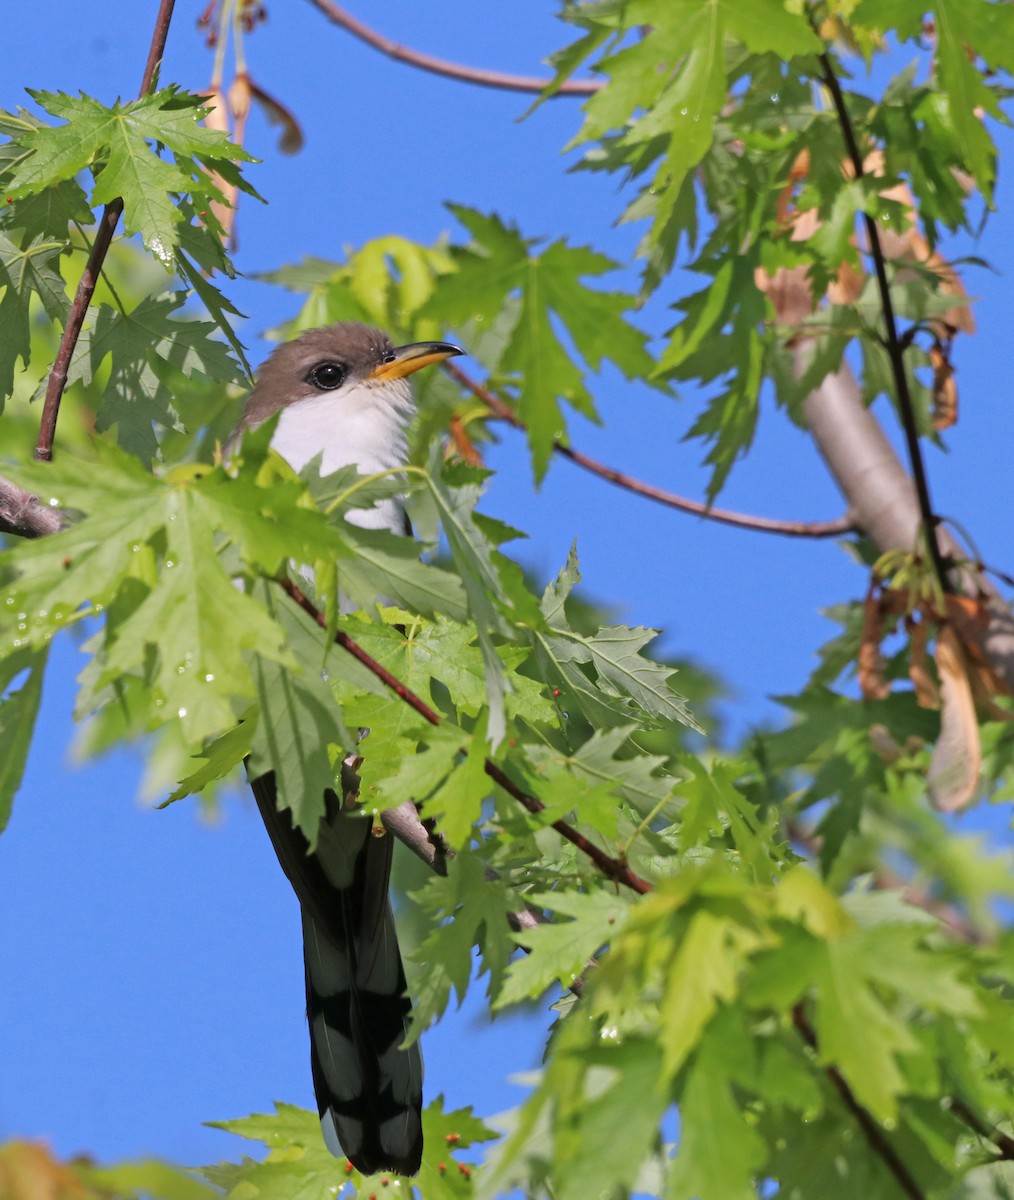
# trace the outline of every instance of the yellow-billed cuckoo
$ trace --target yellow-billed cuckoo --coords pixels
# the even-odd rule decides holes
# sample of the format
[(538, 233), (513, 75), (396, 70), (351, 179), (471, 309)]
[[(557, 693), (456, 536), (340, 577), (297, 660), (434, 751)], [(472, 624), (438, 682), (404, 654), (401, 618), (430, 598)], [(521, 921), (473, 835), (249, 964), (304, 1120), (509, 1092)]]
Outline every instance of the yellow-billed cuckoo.
[[(388, 895), (392, 850), (391, 837), (372, 838), (370, 822), (349, 812), (337, 793), (329, 793), (314, 852), (287, 810), (279, 812), (273, 773), (251, 780), (256, 800), (281, 865), (301, 905), (312, 1074), (324, 1139), (332, 1153), (345, 1155), (364, 1174), (385, 1170), (414, 1175), (421, 1162), (422, 1059), (417, 1043), (403, 1050), (411, 1008)], [(414, 411), (408, 376), (414, 371), (463, 351), (447, 342), (424, 342), (395, 348), (384, 333), (359, 323), (345, 322), (307, 332), (275, 350), (260, 371), (237, 431), (255, 427), (280, 411), (271, 445), (298, 471), (320, 454), (322, 474), (353, 464), (364, 474), (405, 465), (408, 427)], [(407, 532), (407, 522), (401, 498), (391, 498), (347, 515), (356, 525)]]

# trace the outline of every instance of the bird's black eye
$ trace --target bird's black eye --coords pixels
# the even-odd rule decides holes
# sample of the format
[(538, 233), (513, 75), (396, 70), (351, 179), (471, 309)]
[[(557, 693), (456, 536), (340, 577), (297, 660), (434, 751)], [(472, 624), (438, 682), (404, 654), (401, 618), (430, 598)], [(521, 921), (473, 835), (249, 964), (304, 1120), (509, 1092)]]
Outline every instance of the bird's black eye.
[(323, 362), (313, 367), (306, 377), (308, 382), (320, 390), (333, 390), (339, 387), (344, 381), (347, 375), (347, 369), (344, 365), (334, 362)]

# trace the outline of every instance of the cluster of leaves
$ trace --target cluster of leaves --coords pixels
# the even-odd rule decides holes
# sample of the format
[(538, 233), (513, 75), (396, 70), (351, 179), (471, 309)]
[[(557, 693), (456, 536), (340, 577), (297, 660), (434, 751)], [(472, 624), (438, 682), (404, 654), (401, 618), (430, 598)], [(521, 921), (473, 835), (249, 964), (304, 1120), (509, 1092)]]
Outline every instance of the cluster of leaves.
[[(0, 1147), (0, 1193), (8, 1200), (141, 1200), (152, 1196), (164, 1200), (216, 1200), (221, 1194), (259, 1196), (267, 1200), (286, 1200), (298, 1194), (306, 1200), (358, 1200), (382, 1192), (396, 1198), (408, 1191), (403, 1180), (386, 1175), (363, 1177), (348, 1161), (336, 1171), (336, 1162), (321, 1142), (317, 1114), (279, 1103), (274, 1113), (215, 1123), (216, 1127), (263, 1144), (268, 1151), (263, 1161), (247, 1158), (236, 1164), (218, 1164), (184, 1171), (157, 1160), (141, 1160), (101, 1168), (80, 1160), (61, 1164), (40, 1144), (16, 1141)], [(424, 1110), (423, 1123), (427, 1149), (419, 1175), (424, 1194), (442, 1200), (464, 1200), (472, 1194), (472, 1167), (466, 1158), (470, 1149), (494, 1136), (467, 1110), (446, 1111), (439, 1098)]]
[[(216, 321), (180, 320), (176, 312), (190, 293), (150, 294), (129, 310), (114, 291), (98, 300), (69, 365), (68, 380), (86, 387), (94, 383), (98, 397), (96, 429), (115, 429), (119, 443), (142, 460), (152, 461), (158, 451), (157, 431), (182, 424), (173, 400), (176, 380), (213, 380), (220, 388), (248, 377), (242, 352), (227, 319), (235, 310), (201, 273), (233, 270), (216, 237), (211, 201), (222, 197), (210, 171), (251, 193), (237, 166), (250, 156), (200, 123), (205, 111), (198, 99), (171, 87), (133, 102), (106, 107), (90, 97), (31, 93), (42, 110), (66, 123), (50, 126), (26, 110), (0, 113), (0, 131), (10, 139), (0, 149), (0, 188), (7, 203), (0, 212), (0, 317), (5, 331), (0, 350), (0, 405), (14, 392), (16, 362), (30, 366), (32, 320), (39, 307), (50, 321), (62, 326), (68, 311), (67, 285), (77, 286), (89, 247), (85, 229), (94, 219), (92, 207), (121, 199), (127, 231), (141, 233), (167, 284), (169, 269), (200, 296)], [(86, 192), (78, 177), (86, 170), (94, 179)], [(235, 353), (212, 333), (223, 330)]]
[[(880, 312), (873, 281), (863, 266), (856, 235), (859, 218), (868, 217), (903, 239), (917, 219), (932, 248), (941, 232), (971, 227), (974, 188), (991, 203), (997, 153), (982, 112), (998, 118), (1007, 87), (998, 73), (1014, 70), (1014, 18), (1007, 6), (984, 0), (933, 3), (785, 5), (779, 0), (745, 6), (637, 0), (622, 4), (568, 4), (564, 16), (584, 33), (556, 58), (556, 87), (585, 61), (609, 81), (585, 106), (585, 119), (572, 144), (585, 149), (584, 169), (619, 173), (638, 187), (621, 220), (651, 221), (640, 247), (645, 297), (664, 284), (682, 244), (696, 248), (704, 210), (708, 234), (687, 267), (706, 278), (706, 287), (674, 305), (682, 316), (659, 360), (656, 378), (710, 384), (713, 397), (689, 433), (709, 445), (713, 497), (753, 438), (765, 378), (791, 413), (857, 338), (862, 344), (866, 398), (891, 391), (886, 358), (879, 342)], [(860, 53), (867, 65), (892, 39), (921, 41), (925, 61), (894, 76), (877, 100), (848, 87), (843, 98), (868, 170), (860, 180), (847, 165), (847, 143), (825, 81), (849, 78), (841, 48)], [(941, 295), (942, 275), (930, 269), (892, 276), (894, 309), (916, 331), (955, 304)], [(812, 297), (806, 312), (786, 315), (769, 294), (771, 279), (792, 271)], [(804, 324), (815, 339), (811, 369), (799, 379), (784, 344)], [(844, 270), (856, 284), (818, 304)], [(901, 182), (909, 188), (917, 218), (897, 197)], [(912, 366), (926, 363), (913, 347)]]
[[(122, 196), (127, 229), (203, 300), (214, 321), (180, 320), (181, 294), (102, 298), (70, 367), (71, 386), (95, 399), (98, 438), (42, 467), (13, 451), (3, 473), (67, 513), (67, 529), (0, 555), (0, 821), (20, 780), (51, 638), (83, 624), (90, 638), (76, 715), (91, 718), (93, 745), (157, 731), (173, 749), (177, 798), (215, 786), (246, 760), (275, 772), (280, 798), (313, 845), (325, 795), (364, 728), (360, 795), (368, 812), (416, 801), (456, 855), (414, 895), (428, 922), (414, 999), (415, 1035), (471, 986), (477, 948), (494, 1009), (557, 995), (561, 1013), (538, 1084), (477, 1180), (483, 1197), (514, 1187), (567, 1198), (616, 1190), (727, 1200), (778, 1184), (787, 1196), (897, 1196), (899, 1160), (921, 1195), (1004, 1188), (993, 1125), (1012, 1119), (1011, 939), (994, 934), (993, 902), (1011, 895), (1009, 862), (946, 832), (925, 807), (926, 749), (936, 721), (903, 693), (864, 707), (829, 687), (856, 649), (840, 643), (793, 708), (794, 724), (729, 763), (702, 764), (685, 739), (695, 724), (666, 667), (645, 654), (654, 631), (580, 621), (572, 594), (580, 578), (575, 554), (539, 596), (501, 548), (517, 533), (478, 511), (487, 473), (444, 457), (436, 440), (452, 415), (481, 441), (488, 408), (435, 372), (418, 389), (423, 412), (411, 465), (399, 481), (290, 471), (270, 450), (271, 424), (247, 435), (228, 466), (211, 452), (228, 407), (186, 406), (196, 387), (241, 381), (245, 372), (225, 301), (202, 272), (228, 269), (209, 208), (220, 179), (242, 188), (237, 149), (200, 125), (200, 103), (172, 88), (126, 106), (37, 94), (56, 127), (23, 112), (1, 115), (0, 182), (10, 201), (0, 217), (1, 392), (12, 392), (17, 361), (29, 366), (34, 315), (62, 323), (93, 207)], [(909, 0), (809, 8), (770, 0), (743, 5), (683, 0), (601, 0), (564, 9), (583, 36), (557, 57), (557, 85), (587, 60), (608, 82), (585, 106), (584, 167), (647, 179), (623, 219), (647, 219), (642, 297), (599, 287), (614, 263), (589, 248), (533, 241), (499, 218), (455, 207), (469, 244), (420, 247), (391, 236), (369, 244), (340, 265), (315, 261), (277, 272), (272, 281), (308, 295), (296, 328), (353, 317), (420, 339), (459, 328), (528, 433), (536, 480), (566, 433), (563, 404), (594, 418), (591, 377), (607, 360), (630, 379), (719, 385), (691, 433), (709, 442), (715, 492), (751, 439), (765, 377), (788, 408), (861, 337), (869, 396), (884, 388), (883, 348), (870, 332), (879, 314), (854, 235), (860, 216), (903, 228), (908, 213), (889, 190), (908, 186), (929, 240), (970, 221), (958, 168), (990, 199), (995, 153), (974, 108), (995, 112), (999, 86), (988, 70), (1011, 68), (1010, 7), (981, 0), (937, 3), (932, 75), (899, 75), (876, 103), (848, 89), (844, 105), (878, 171), (849, 177), (840, 121), (820, 83), (844, 73), (831, 37), (871, 58), (887, 35), (918, 37), (926, 8)], [(268, 1146), (268, 1159), (205, 1170), (212, 1187), (242, 1196), (321, 1195), (407, 1185), (337, 1177), (311, 1115), (287, 1108), (227, 1126)], [(449, 1200), (475, 1191), (470, 1168), (449, 1155), (488, 1137), (470, 1113), (445, 1114), (438, 1101), (430, 1107), (421, 1194)], [(664, 285), (683, 242), (695, 248), (703, 210), (708, 234), (693, 266), (710, 284), (677, 305), (683, 317), (657, 362), (627, 312)], [(926, 877), (976, 936), (963, 942), (897, 892), (861, 886), (888, 858)], [(186, 1200), (209, 1191), (192, 1177), (123, 1168), (81, 1186)], [(915, 333), (944, 312), (940, 275), (919, 271), (894, 279), (896, 305)], [(394, 489), (406, 493), (421, 545), (344, 519)], [(620, 891), (552, 827), (564, 821), (647, 892)], [(779, 272), (795, 272), (813, 303), (790, 330), (768, 287)], [(814, 866), (800, 862), (783, 818), (816, 811), (820, 846)], [(350, 638), (426, 706), (429, 716), (333, 642)], [(811, 370), (797, 381), (787, 342), (803, 323), (816, 341)], [(533, 801), (527, 809), (489, 782), (491, 765)], [(512, 934), (508, 916), (533, 905), (545, 923)], [(312, 573), (317, 622), (292, 596)], [(664, 1140), (679, 1109), (679, 1147)], [(998, 774), (1010, 751), (994, 739)]]

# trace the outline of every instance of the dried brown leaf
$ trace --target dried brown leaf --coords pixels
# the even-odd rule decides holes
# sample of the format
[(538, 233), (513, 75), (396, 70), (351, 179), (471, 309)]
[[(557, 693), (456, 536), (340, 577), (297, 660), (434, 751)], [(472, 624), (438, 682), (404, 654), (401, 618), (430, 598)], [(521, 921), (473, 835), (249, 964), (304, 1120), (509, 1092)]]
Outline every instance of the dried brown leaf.
[(979, 782), (981, 763), (981, 747), (978, 721), (961, 642), (953, 627), (946, 625), (937, 634), (935, 657), (940, 686), (941, 708), (941, 728), (931, 759), (927, 777), (930, 799), (937, 810), (949, 812), (965, 808), (972, 799)]
[[(234, 240), (234, 229), (238, 191), (235, 185), (229, 183), (215, 172), (210, 172), (209, 177), (226, 198), (228, 204), (218, 200), (210, 200), (211, 211), (223, 229), (223, 243), (230, 247)], [(217, 86), (208, 89), (208, 111), (202, 121), (208, 128), (230, 134), (229, 118), (232, 102), (232, 86), (228, 98)], [(237, 135), (232, 139), (242, 145), (242, 139), (237, 129)]]
[(957, 423), (958, 413), (958, 393), (952, 365), (942, 343), (938, 340), (930, 347), (929, 356), (933, 372), (933, 423), (936, 430), (941, 431), (951, 427)]
[(456, 453), (464, 462), (471, 466), (483, 466), (482, 454), (469, 435), (464, 425), (459, 417), (453, 416), (449, 423), (449, 430), (453, 446)]
[(278, 146), (279, 152), (291, 155), (299, 152), (304, 144), (304, 137), (300, 126), (294, 115), (287, 107), (252, 80), (248, 80), (251, 95), (261, 107), (269, 123), (274, 126), (280, 126), (282, 131)]
[(935, 709), (940, 707), (940, 695), (936, 683), (929, 672), (927, 647), (928, 637), (928, 628), (925, 620), (916, 621), (910, 620), (906, 622), (910, 637), (910, 658), (909, 675), (914, 687), (916, 700), (921, 707)]
[(47, 1147), (40, 1143), (16, 1140), (0, 1148), (0, 1196), (5, 1200), (97, 1200), (97, 1193), (85, 1185), (73, 1169), (55, 1159)]
[(878, 700), (886, 698), (890, 693), (890, 686), (884, 675), (884, 664), (880, 646), (884, 633), (884, 610), (879, 600), (871, 591), (867, 596), (864, 605), (864, 617), (858, 657), (858, 675), (861, 692), (864, 700)]

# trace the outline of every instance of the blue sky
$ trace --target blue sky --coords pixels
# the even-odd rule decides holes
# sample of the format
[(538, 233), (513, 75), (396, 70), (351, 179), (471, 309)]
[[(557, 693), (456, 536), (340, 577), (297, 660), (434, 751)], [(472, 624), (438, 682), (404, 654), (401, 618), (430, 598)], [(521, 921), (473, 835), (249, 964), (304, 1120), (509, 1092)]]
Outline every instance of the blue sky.
[[(75, 768), (68, 756), (76, 649), (67, 641), (56, 648), (28, 777), (0, 845), (3, 986), (0, 990), (0, 1136), (45, 1136), (60, 1153), (87, 1151), (103, 1159), (153, 1153), (193, 1163), (239, 1153), (239, 1143), (199, 1123), (266, 1109), (274, 1099), (311, 1104), (297, 912), (250, 802), (238, 797), (211, 826), (187, 803), (159, 813), (137, 804), (141, 755), (128, 752)], [(344, 248), (392, 232), (428, 242), (455, 226), (444, 202), (461, 202), (517, 222), (526, 235), (566, 236), (624, 259), (639, 239), (637, 227), (612, 225), (623, 204), (612, 179), (567, 171), (560, 150), (579, 125), (578, 101), (558, 99), (519, 123), (529, 98), (470, 87), (391, 62), (327, 23), (310, 4), (273, 1), (269, 21), (247, 44), (256, 80), (298, 114), (307, 144), (295, 159), (276, 154), (274, 133), (254, 114), (247, 147), (265, 162), (249, 175), (269, 206), (243, 201), (236, 264), (248, 277), (310, 255), (339, 259)], [(624, 620), (664, 629), (664, 647), (717, 670), (735, 690), (724, 712), (735, 731), (780, 715), (770, 696), (797, 689), (833, 628), (819, 610), (862, 593), (866, 579), (834, 543), (794, 541), (734, 530), (649, 505), (558, 461), (535, 494), (521, 438), (505, 431), (485, 509), (531, 534), (516, 554), (543, 576), (558, 569), (576, 537), (588, 590), (617, 607)], [(1006, 397), (1014, 236), (1008, 182), (1001, 179), (996, 216), (979, 244), (963, 238), (950, 252), (983, 254), (998, 270), (970, 275), (980, 333), (957, 347), (962, 419), (942, 451), (927, 451), (936, 506), (969, 527), (988, 562), (1014, 570), (1014, 533), (1006, 492), (1014, 412)], [(20, 87), (89, 92), (107, 101), (136, 94), (149, 40), (155, 0), (37, 0), (5, 11), (0, 55), (0, 107), (26, 102)], [(449, 58), (528, 74), (571, 37), (544, 2), (358, 1), (355, 13), (401, 42)], [(593, 387), (605, 425), (574, 421), (573, 445), (659, 485), (700, 499), (705, 483), (699, 447), (679, 441), (696, 411), (692, 393), (674, 401), (628, 385), (608, 371)], [(537, 1065), (544, 1011), (483, 1026), (475, 1006), (426, 1037), (427, 1091), (490, 1114), (517, 1101), (506, 1075)], [(719, 503), (763, 515), (815, 520), (839, 515), (842, 502), (805, 435), (767, 411), (751, 457), (737, 468)], [(200, 91), (208, 82), (212, 59), (194, 25), (203, 0), (179, 0), (161, 78)], [(295, 313), (294, 297), (246, 278), (229, 290), (248, 320), (241, 330), (255, 363), (268, 351), (259, 333)], [(672, 321), (666, 307), (692, 285), (678, 274), (644, 314), (645, 328), (660, 336)]]

